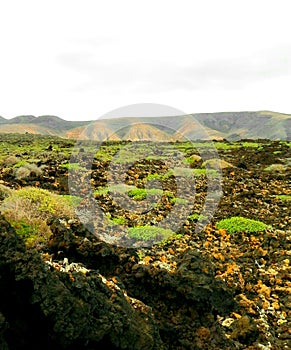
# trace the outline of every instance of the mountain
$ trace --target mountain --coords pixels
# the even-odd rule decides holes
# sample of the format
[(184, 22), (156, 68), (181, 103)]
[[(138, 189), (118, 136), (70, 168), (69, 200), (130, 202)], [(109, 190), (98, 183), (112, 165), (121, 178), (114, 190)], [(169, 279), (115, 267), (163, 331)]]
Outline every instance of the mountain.
[(63, 132), (80, 126), (87, 125), (88, 125), (89, 121), (67, 121), (60, 118), (56, 116), (48, 115), (43, 115), (38, 117), (31, 123), (35, 124), (40, 125), (44, 127), (49, 128), (56, 130), (57, 130), (62, 133)]
[(2, 123), (9, 124), (24, 124), (32, 122), (36, 119), (34, 116), (30, 115), (20, 115), (22, 116), (18, 116), (11, 119), (7, 120), (3, 118)]
[[(2, 117), (0, 117), (0, 133), (28, 133), (35, 134), (54, 135), (62, 137), (66, 137), (66, 132), (75, 128), (82, 127), (91, 123), (87, 121), (70, 121), (64, 120), (56, 116), (48, 115), (44, 115), (37, 117), (30, 115), (24, 115), (22, 116), (18, 116), (9, 120)], [(75, 136), (76, 139), (78, 137), (79, 133), (78, 132)]]
[(246, 111), (244, 112), (234, 112), (202, 113), (177, 116), (153, 117), (141, 117), (131, 118), (127, 117), (106, 119), (101, 119), (93, 122), (87, 121), (68, 121), (52, 115), (45, 115), (37, 117), (29, 115), (19, 116), (8, 120), (0, 116), (0, 133), (25, 133), (54, 135), (62, 137), (75, 139), (80, 138), (100, 141), (106, 140), (144, 140), (167, 141), (207, 139), (225, 139), (229, 140), (252, 139), (291, 140), (291, 115), (269, 111)]
[(87, 125), (71, 129), (66, 132), (65, 135), (68, 138), (73, 138), (75, 139), (80, 137), (81, 139), (86, 140), (92, 140), (96, 141), (103, 140), (112, 140), (117, 141), (122, 139), (109, 127), (108, 126), (106, 122), (102, 121), (97, 121), (99, 122), (95, 122), (87, 124)]
[(291, 115), (267, 111), (261, 111), (257, 112), (245, 112), (223, 113), (199, 114), (194, 115), (197, 120), (204, 126), (210, 129), (218, 131), (223, 138), (230, 139), (250, 138), (251, 139), (266, 138), (274, 140), (277, 139), (290, 139), (291, 127), (290, 125), (291, 121)]

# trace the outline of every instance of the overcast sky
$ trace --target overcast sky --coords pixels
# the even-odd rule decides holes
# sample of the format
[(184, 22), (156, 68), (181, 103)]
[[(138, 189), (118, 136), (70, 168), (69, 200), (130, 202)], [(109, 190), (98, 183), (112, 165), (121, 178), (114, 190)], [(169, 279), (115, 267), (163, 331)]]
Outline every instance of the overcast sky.
[(136, 103), (157, 103), (171, 106), (187, 113), (256, 110), (271, 110), (291, 114), (291, 42), (290, 1), (230, 0), (171, 1), (157, 0), (106, 0), (12, 1), (0, 1), (0, 115), (7, 118), (25, 114), (39, 115), (50, 114), (69, 120), (93, 120), (114, 109)]

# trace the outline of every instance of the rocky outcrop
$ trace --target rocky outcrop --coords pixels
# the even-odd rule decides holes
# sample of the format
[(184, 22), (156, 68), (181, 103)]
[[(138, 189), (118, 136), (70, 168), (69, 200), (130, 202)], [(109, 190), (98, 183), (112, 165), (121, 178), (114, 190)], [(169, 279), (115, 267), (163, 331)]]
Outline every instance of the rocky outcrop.
[(212, 262), (197, 250), (189, 249), (180, 254), (170, 263), (164, 255), (165, 251), (157, 245), (155, 253), (141, 261), (137, 254), (137, 250), (116, 247), (100, 241), (90, 233), (85, 230), (78, 222), (73, 222), (69, 225), (52, 219), (50, 225), (53, 235), (49, 243), (48, 251), (54, 258), (67, 256), (70, 261), (81, 261), (88, 267), (98, 269), (111, 283), (115, 283), (130, 296), (150, 307), (164, 345), (166, 349), (196, 349), (203, 348), (212, 349), (223, 348), (234, 349), (233, 342), (225, 337), (222, 328), (217, 321), (217, 315), (229, 314), (236, 307), (232, 293), (220, 280), (215, 279), (215, 268)]
[(163, 349), (157, 327), (151, 314), (151, 309), (139, 301), (129, 297), (116, 285), (110, 282), (96, 271), (91, 271), (76, 264), (69, 265), (66, 259), (61, 264), (51, 263), (45, 263), (36, 251), (27, 251), (21, 239), (17, 237), (14, 231), (4, 219), (0, 217), (0, 348), (19, 349), (29, 348), (34, 349), (46, 348), (53, 349)]

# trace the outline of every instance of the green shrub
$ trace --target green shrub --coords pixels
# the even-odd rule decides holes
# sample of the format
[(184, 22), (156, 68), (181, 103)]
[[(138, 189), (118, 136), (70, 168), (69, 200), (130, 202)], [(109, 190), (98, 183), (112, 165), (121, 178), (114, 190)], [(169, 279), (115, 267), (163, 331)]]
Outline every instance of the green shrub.
[(142, 200), (146, 198), (147, 196), (147, 190), (142, 188), (135, 188), (137, 189), (130, 190), (128, 193), (129, 197), (130, 197), (136, 200)]
[(211, 176), (216, 177), (214, 176), (218, 176), (218, 174), (217, 170), (213, 169), (202, 169), (196, 168), (198, 169), (193, 169), (192, 171), (194, 175), (194, 176), (198, 177), (204, 175)]
[(291, 199), (291, 195), (277, 195), (276, 198), (277, 198), (284, 201), (290, 201)]
[(112, 225), (118, 224), (116, 225), (125, 225), (127, 224), (127, 220), (123, 217), (119, 216), (120, 217), (110, 218), (109, 223), (109, 225), (113, 224)]
[(184, 159), (184, 162), (192, 165), (195, 163), (200, 162), (202, 160), (201, 156), (194, 154)]
[(13, 168), (19, 168), (28, 164), (29, 163), (25, 160), (22, 160), (18, 161), (15, 165), (14, 163)]
[(34, 243), (36, 244), (48, 238), (51, 233), (50, 229), (46, 222), (49, 219), (56, 216), (60, 218), (74, 218), (74, 210), (73, 206), (69, 204), (68, 200), (58, 195), (42, 189), (31, 187), (27, 187), (19, 190), (12, 191), (11, 195), (4, 199), (0, 207), (0, 211), (8, 222), (16, 228), (16, 231), (22, 235), (26, 242)]
[(11, 224), (11, 226), (15, 229), (16, 233), (23, 238), (27, 245), (28, 246), (33, 246), (37, 243), (41, 243), (46, 241), (43, 235), (39, 235), (39, 231), (40, 227), (38, 225), (34, 224), (28, 224), (24, 221), (15, 222), (13, 221), (9, 223)]
[(270, 226), (265, 224), (265, 223), (255, 220), (242, 217), (232, 217), (230, 218), (224, 219), (218, 222), (216, 226), (217, 229), (223, 229), (227, 230), (228, 233), (235, 233), (244, 232), (251, 233), (256, 232), (263, 231), (269, 228)]
[(162, 248), (166, 247), (167, 246), (172, 245), (173, 241), (177, 239), (181, 239), (183, 236), (184, 235), (180, 234), (173, 233), (172, 235), (167, 238), (164, 239), (157, 243), (158, 246)]
[(130, 237), (145, 241), (154, 240), (159, 239), (157, 240), (162, 240), (167, 239), (176, 234), (172, 230), (168, 229), (161, 228), (156, 226), (152, 226), (146, 225), (144, 226), (140, 226), (132, 227), (128, 229), (128, 233)]
[(194, 169), (179, 167), (177, 167), (172, 170), (170, 170), (164, 175), (170, 177), (168, 176), (174, 175), (175, 177), (192, 178), (194, 177), (193, 170)]
[(81, 164), (77, 163), (64, 163), (66, 164), (61, 164), (60, 167), (63, 168), (67, 169), (68, 170), (85, 170), (85, 168), (79, 165)]
[(114, 185), (108, 186), (100, 187), (94, 191), (94, 195), (106, 195), (111, 192), (114, 193), (124, 194), (129, 192), (129, 191), (137, 188), (134, 186), (127, 185), (123, 184), (116, 184), (118, 185)]
[(164, 190), (156, 188), (149, 189), (139, 188), (135, 188), (137, 189), (133, 189), (128, 192), (129, 197), (130, 197), (136, 200), (142, 200), (146, 198), (148, 197), (146, 196), (162, 195)]
[(153, 173), (155, 174), (150, 174), (147, 176), (147, 180), (148, 180), (159, 179), (157, 180), (163, 179), (163, 174)]
[(189, 214), (188, 219), (190, 221), (192, 221), (205, 220), (209, 218), (207, 216), (196, 213), (194, 213), (190, 215)]
[(61, 195), (61, 197), (65, 199), (68, 203), (71, 206), (75, 208), (77, 208), (81, 202), (82, 201), (82, 197), (70, 195)]
[(173, 197), (171, 198), (170, 199), (170, 203), (173, 204), (187, 204), (188, 202), (188, 200), (184, 198), (178, 197)]
[(94, 191), (94, 195), (96, 196), (107, 195), (109, 191), (109, 188), (105, 186), (104, 187), (100, 187)]
[(269, 166), (264, 169), (264, 171), (271, 172), (282, 172), (286, 170), (286, 167), (282, 164), (273, 164)]

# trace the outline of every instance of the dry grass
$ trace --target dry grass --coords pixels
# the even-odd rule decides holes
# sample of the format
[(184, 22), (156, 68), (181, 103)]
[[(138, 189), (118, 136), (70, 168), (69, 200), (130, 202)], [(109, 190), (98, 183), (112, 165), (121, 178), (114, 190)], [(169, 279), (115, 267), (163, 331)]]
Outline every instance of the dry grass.
[(26, 164), (22, 166), (16, 169), (15, 168), (14, 174), (16, 179), (26, 179), (32, 176), (36, 176), (37, 177), (41, 175), (42, 175), (43, 172), (42, 167), (39, 167), (35, 164)]
[(31, 187), (27, 187), (19, 190), (15, 190), (6, 198), (5, 198), (0, 207), (1, 212), (9, 223), (17, 229), (19, 227), (19, 233), (21, 233), (24, 225), (26, 229), (24, 238), (34, 245), (44, 240), (48, 239), (51, 234), (50, 228), (47, 224), (47, 220), (56, 216), (59, 218), (65, 218), (69, 219), (74, 217), (74, 208), (63, 197), (42, 189)]
[(21, 160), (18, 157), (14, 156), (10, 156), (6, 157), (4, 160), (3, 158), (2, 164), (7, 167), (8, 167), (12, 166), (16, 164)]
[(3, 200), (8, 197), (12, 194), (12, 190), (8, 187), (1, 184), (0, 185), (0, 201)]

